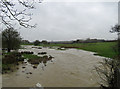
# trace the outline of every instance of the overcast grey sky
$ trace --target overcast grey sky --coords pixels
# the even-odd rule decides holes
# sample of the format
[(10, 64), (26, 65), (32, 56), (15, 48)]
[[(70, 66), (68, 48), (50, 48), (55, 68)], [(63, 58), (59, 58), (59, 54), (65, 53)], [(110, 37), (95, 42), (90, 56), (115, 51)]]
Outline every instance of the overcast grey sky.
[(117, 37), (116, 34), (113, 34), (109, 33), (109, 31), (113, 25), (117, 24), (118, 20), (118, 3), (116, 2), (76, 2), (44, 2), (44, 3), (36, 5), (36, 9), (34, 11), (33, 10), (32, 23), (37, 23), (37, 27), (33, 29), (26, 29), (24, 28), (20, 29), (21, 36), (25, 39), (32, 41), (37, 40), (47, 40), (51, 41), (60, 40), (66, 40), (83, 39), (90, 38), (109, 39), (114, 39)]

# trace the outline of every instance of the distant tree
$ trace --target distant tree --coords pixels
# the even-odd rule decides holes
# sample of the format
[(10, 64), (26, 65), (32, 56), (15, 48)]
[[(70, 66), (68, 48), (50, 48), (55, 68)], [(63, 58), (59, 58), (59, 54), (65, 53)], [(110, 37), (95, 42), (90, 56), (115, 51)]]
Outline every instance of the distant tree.
[(21, 43), (24, 44), (30, 44), (29, 40), (22, 40)]
[(78, 39), (77, 38), (76, 43), (79, 43), (81, 41)]
[(46, 40), (42, 40), (41, 44), (42, 43), (43, 44), (47, 44), (48, 42)]
[(89, 38), (85, 39), (88, 40), (92, 40)]
[(19, 48), (20, 47), (21, 39), (20, 35), (15, 29), (11, 28), (8, 28), (3, 31), (2, 32), (2, 48), (7, 48), (8, 52), (12, 51), (10, 50), (15, 50)]
[(35, 41), (34, 42), (35, 47), (36, 46), (40, 44), (40, 42), (41, 41), (37, 40)]

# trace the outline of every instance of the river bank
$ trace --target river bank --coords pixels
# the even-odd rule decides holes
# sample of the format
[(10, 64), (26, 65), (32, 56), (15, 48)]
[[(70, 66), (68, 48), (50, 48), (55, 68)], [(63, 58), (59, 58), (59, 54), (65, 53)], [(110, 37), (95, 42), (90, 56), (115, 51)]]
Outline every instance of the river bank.
[(40, 46), (51, 47), (56, 47), (67, 48), (71, 48), (80, 49), (92, 52), (96, 52), (97, 54), (97, 55), (106, 57), (111, 58), (117, 57), (116, 56), (117, 54), (118, 53), (114, 51), (118, 48), (116, 48), (117, 46), (116, 47), (117, 43), (118, 42), (98, 42), (96, 43), (80, 43), (66, 44), (53, 44), (55, 43), (47, 44), (40, 44)]

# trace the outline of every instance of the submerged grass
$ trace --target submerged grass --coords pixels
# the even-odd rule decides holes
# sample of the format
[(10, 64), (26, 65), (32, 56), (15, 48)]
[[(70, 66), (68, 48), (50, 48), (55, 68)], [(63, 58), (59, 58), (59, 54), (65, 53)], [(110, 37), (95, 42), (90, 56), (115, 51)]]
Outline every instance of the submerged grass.
[(41, 58), (39, 56), (31, 54), (23, 54), (24, 58), (27, 59), (27, 58), (30, 59), (34, 59)]
[[(20, 54), (17, 52), (4, 53), (4, 55), (2, 55), (2, 58), (3, 58), (3, 62), (2, 62), (2, 69), (3, 70), (2, 73), (8, 73), (9, 71), (13, 71), (17, 66), (19, 64), (18, 62), (21, 62), (19, 59), (23, 59), (22, 61), (24, 61), (24, 59), (28, 58), (29, 60), (33, 60), (34, 59), (34, 61), (36, 61), (36, 59), (39, 59), (39, 56), (36, 55), (33, 55), (33, 54), (21, 54), (21, 56), (20, 55), (15, 55), (15, 53), (17, 54)], [(5, 55), (7, 55), (6, 57)], [(23, 55), (24, 57), (22, 57)], [(18, 57), (19, 56), (19, 57)], [(19, 59), (18, 58), (19, 58)]]

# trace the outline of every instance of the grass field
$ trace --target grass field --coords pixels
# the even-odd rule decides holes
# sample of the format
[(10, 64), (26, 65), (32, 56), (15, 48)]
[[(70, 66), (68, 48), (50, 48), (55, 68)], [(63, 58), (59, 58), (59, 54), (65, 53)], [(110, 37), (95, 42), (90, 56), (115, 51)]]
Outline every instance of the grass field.
[(114, 58), (117, 54), (115, 51), (116, 46), (117, 48), (117, 42), (100, 42), (98, 43), (83, 43), (69, 44), (52, 44), (40, 45), (43, 46), (48, 46), (52, 47), (53, 46), (66, 47), (66, 48), (69, 47), (67, 48), (72, 47), (70, 48), (74, 47), (72, 48), (82, 49), (88, 51), (97, 52), (98, 54), (98, 55), (111, 58)]

